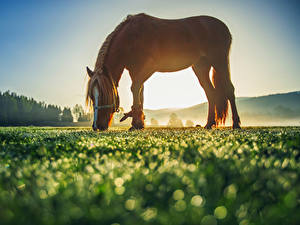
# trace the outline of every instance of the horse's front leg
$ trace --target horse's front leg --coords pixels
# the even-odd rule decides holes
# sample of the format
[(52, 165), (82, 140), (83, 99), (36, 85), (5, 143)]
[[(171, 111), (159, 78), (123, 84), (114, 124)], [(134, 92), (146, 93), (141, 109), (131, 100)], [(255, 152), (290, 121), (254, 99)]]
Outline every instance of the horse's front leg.
[(142, 84), (138, 82), (133, 82), (131, 88), (131, 89), (133, 96), (132, 114), (132, 127), (129, 129), (143, 129), (144, 127), (144, 123), (145, 117), (143, 111), (143, 84)]

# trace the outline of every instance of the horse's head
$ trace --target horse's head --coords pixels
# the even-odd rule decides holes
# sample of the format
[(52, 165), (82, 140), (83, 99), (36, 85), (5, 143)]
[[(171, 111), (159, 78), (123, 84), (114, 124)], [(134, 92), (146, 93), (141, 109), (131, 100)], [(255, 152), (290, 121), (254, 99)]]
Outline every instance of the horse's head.
[(119, 110), (119, 98), (117, 90), (113, 80), (105, 71), (98, 72), (92, 71), (87, 67), (87, 71), (89, 78), (87, 89), (86, 101), (87, 105), (91, 106), (92, 105), (94, 113), (93, 130), (96, 131), (97, 129), (102, 130), (106, 130), (110, 125), (113, 117), (113, 113)]

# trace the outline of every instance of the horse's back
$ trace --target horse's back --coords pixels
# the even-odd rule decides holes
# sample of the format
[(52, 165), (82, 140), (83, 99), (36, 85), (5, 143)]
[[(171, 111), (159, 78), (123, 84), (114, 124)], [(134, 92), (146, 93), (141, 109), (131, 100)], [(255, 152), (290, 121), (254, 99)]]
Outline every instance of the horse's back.
[(184, 45), (188, 42), (193, 44), (195, 49), (198, 44), (202, 48), (211, 44), (214, 46), (216, 41), (225, 40), (231, 40), (231, 35), (226, 25), (220, 20), (216, 18), (209, 16), (196, 16), (179, 19), (163, 19), (147, 15), (142, 13), (130, 17), (130, 24), (128, 27), (128, 35), (135, 39), (136, 41), (140, 40), (149, 44), (155, 44), (159, 43), (163, 46), (166, 46), (180, 43)]
[(208, 16), (197, 16), (178, 19), (163, 19), (143, 14), (138, 14), (129, 17), (129, 22), (124, 30), (123, 35), (127, 40), (129, 60), (134, 64), (145, 61), (150, 59), (156, 61), (154, 63), (158, 70), (163, 72), (180, 70), (190, 66), (198, 61), (201, 57), (206, 56), (211, 53), (213, 48), (220, 49), (224, 43), (230, 36), (229, 30), (224, 23), (216, 18)]
[(128, 17), (135, 26), (140, 28), (139, 31), (140, 31), (144, 30), (141, 28), (146, 28), (149, 26), (153, 26), (157, 28), (164, 27), (168, 27), (177, 26), (175, 27), (179, 28), (182, 26), (191, 26), (197, 30), (198, 27), (201, 30), (204, 26), (208, 29), (213, 28), (211, 29), (217, 28), (222, 29), (222, 28), (228, 32), (229, 32), (229, 30), (226, 25), (222, 21), (217, 18), (211, 16), (203, 15), (183, 18), (177, 19), (165, 19), (152, 16), (142, 13)]

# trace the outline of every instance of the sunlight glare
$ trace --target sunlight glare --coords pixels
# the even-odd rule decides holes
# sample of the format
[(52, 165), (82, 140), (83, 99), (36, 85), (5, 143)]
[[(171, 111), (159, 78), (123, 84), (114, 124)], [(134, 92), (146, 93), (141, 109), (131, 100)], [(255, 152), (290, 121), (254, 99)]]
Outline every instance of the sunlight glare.
[[(145, 82), (144, 87), (144, 108), (149, 109), (174, 108), (183, 108), (192, 106), (207, 101), (205, 93), (203, 89), (200, 85), (198, 80), (191, 68), (190, 68), (176, 72), (166, 73), (155, 73)], [(129, 74), (127, 70), (125, 70), (122, 76), (119, 84), (120, 104), (125, 110), (131, 109), (132, 101), (132, 94), (130, 90), (131, 82)]]
[(192, 106), (206, 101), (206, 97), (203, 89), (200, 85), (198, 80), (191, 68), (189, 68), (184, 70), (176, 72), (168, 73), (155, 73), (150, 79), (145, 82), (145, 108), (153, 109), (166, 108), (182, 108)]

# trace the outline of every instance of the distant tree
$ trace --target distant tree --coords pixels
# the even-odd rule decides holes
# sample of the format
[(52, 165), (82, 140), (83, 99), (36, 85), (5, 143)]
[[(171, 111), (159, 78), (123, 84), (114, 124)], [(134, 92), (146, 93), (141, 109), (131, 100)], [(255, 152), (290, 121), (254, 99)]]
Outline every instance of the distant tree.
[(182, 120), (178, 118), (177, 114), (173, 113), (170, 115), (170, 118), (167, 126), (172, 127), (183, 127), (183, 125)]
[(84, 110), (82, 106), (78, 104), (77, 104), (73, 107), (72, 112), (74, 116), (74, 120), (77, 121), (79, 121), (79, 117), (81, 120), (84, 116)]
[(58, 106), (52, 105), (48, 105), (47, 110), (47, 120), (50, 121), (55, 122), (59, 122), (59, 118), (60, 120), (59, 116), (61, 112), (61, 110)]
[(77, 121), (80, 122), (85, 122), (93, 120), (92, 119), (93, 114), (88, 112), (89, 113), (84, 113), (80, 115)]
[(187, 120), (185, 126), (188, 127), (193, 127), (194, 126), (194, 122), (190, 120)]
[(151, 118), (151, 126), (159, 126), (159, 125), (158, 121), (154, 118)]
[(7, 91), (3, 93), (0, 92), (0, 124), (5, 126), (10, 125), (38, 125), (42, 124), (44, 125), (50, 122), (58, 122), (61, 111), (59, 107), (52, 105), (48, 105), (43, 102), (38, 102), (31, 98), (30, 98)]
[(62, 113), (61, 120), (63, 122), (73, 122), (73, 117), (71, 111), (71, 109), (66, 107), (67, 108), (64, 108)]

